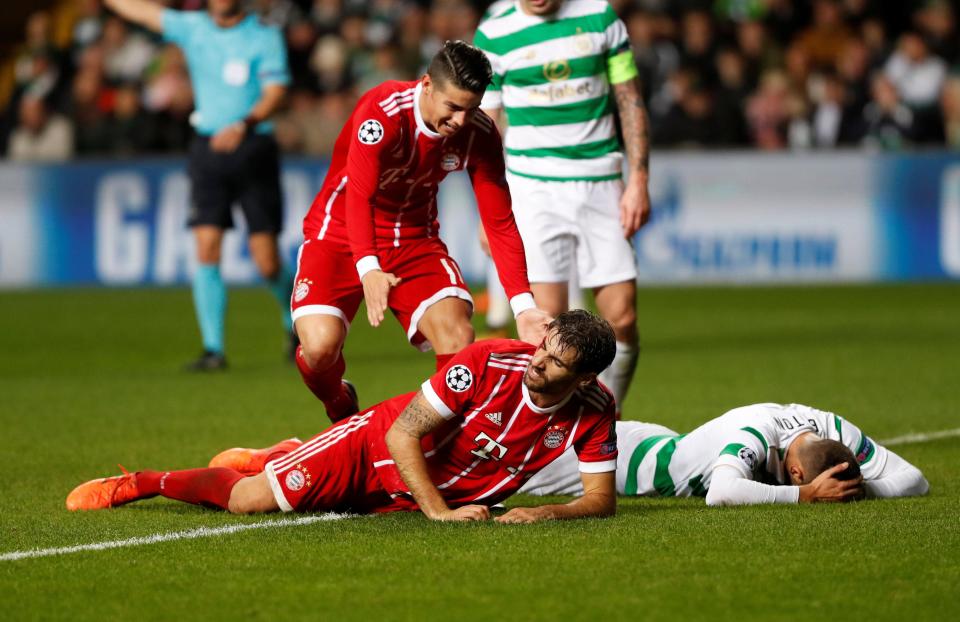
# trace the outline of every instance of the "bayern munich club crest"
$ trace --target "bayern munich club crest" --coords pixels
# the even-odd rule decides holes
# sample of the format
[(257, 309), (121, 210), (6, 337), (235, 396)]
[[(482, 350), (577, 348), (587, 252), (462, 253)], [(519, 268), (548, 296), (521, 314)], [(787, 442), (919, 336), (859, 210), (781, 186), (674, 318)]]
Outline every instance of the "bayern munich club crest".
[(441, 160), (441, 167), (443, 170), (448, 172), (456, 170), (460, 167), (461, 162), (460, 157), (455, 153), (450, 152), (443, 154)]
[(299, 491), (305, 486), (309, 487), (312, 484), (310, 472), (299, 463), (294, 469), (288, 472), (284, 480), (284, 484), (287, 489), (293, 492)]
[(561, 426), (550, 426), (544, 436), (543, 441), (544, 446), (550, 449), (555, 449), (561, 446), (563, 443), (567, 432), (565, 428)]
[(465, 365), (455, 365), (447, 371), (445, 379), (448, 387), (455, 392), (463, 392), (471, 387), (473, 380), (472, 372)]
[(298, 281), (295, 287), (294, 294), (294, 302), (300, 302), (307, 296), (309, 292), (310, 286), (313, 282), (305, 278)]
[(382, 140), (384, 133), (384, 129), (381, 123), (374, 119), (368, 119), (361, 124), (358, 131), (358, 138), (362, 144), (373, 145), (378, 143)]

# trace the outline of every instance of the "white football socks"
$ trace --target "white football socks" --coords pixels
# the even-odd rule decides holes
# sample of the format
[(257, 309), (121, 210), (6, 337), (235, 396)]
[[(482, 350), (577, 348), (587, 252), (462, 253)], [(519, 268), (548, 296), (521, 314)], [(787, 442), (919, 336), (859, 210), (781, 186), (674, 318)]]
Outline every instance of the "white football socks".
[(616, 341), (616, 353), (612, 363), (606, 370), (599, 375), (599, 379), (613, 392), (617, 406), (617, 412), (620, 412), (635, 371), (639, 354), (639, 345)]

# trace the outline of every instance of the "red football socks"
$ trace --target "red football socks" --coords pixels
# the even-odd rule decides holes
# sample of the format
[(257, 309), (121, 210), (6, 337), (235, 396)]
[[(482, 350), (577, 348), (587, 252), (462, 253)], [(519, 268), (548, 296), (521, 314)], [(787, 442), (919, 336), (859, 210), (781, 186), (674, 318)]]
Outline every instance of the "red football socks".
[(142, 499), (158, 495), (168, 498), (192, 504), (227, 510), (231, 492), (235, 484), (246, 476), (238, 472), (227, 468), (201, 468), (179, 471), (141, 471), (136, 474), (139, 493)]
[(311, 368), (303, 356), (302, 345), (297, 350), (296, 363), (304, 382), (317, 398), (325, 403), (336, 399), (343, 391), (341, 380), (345, 371), (345, 363), (342, 353), (333, 365), (326, 369), (318, 371)]
[(436, 371), (442, 370), (446, 365), (455, 355), (455, 352), (450, 354), (436, 354)]

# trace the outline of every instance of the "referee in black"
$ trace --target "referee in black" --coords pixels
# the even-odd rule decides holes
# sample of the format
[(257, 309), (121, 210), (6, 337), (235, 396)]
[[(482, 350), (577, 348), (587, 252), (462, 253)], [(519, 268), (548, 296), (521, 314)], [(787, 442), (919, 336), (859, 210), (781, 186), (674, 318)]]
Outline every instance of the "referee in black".
[(187, 60), (196, 104), (191, 120), (197, 134), (190, 148), (189, 165), (192, 204), (188, 223), (194, 232), (198, 265), (193, 282), (193, 297), (203, 343), (203, 354), (187, 366), (191, 371), (225, 370), (224, 330), (227, 296), (219, 268), (224, 231), (232, 226), (231, 207), (236, 201), (242, 209), (248, 225), (250, 255), (280, 305), (284, 326), (294, 346), (289, 307), (293, 276), (279, 258), (277, 237), (282, 227), (282, 201), (280, 183), (279, 152), (269, 120), (284, 99), (290, 79), (283, 37), (278, 28), (262, 24), (256, 16), (244, 13), (241, 0), (207, 0), (207, 11), (175, 11), (145, 0), (106, 0), (106, 5), (121, 16), (158, 33), (182, 49)]

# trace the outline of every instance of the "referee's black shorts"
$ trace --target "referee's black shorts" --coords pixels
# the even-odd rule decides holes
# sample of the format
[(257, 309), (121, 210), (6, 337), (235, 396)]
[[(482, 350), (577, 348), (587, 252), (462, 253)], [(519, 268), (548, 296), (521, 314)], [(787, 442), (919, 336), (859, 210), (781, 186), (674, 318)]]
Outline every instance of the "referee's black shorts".
[(250, 134), (244, 138), (239, 147), (232, 153), (213, 152), (209, 145), (210, 137), (196, 136), (190, 146), (188, 169), (191, 185), (191, 207), (188, 219), (188, 226), (211, 225), (226, 229), (234, 226), (230, 207), (238, 202), (245, 216), (249, 233), (270, 232), (276, 234), (282, 230), (282, 200), (280, 180), (279, 148), (273, 136), (268, 134)]

